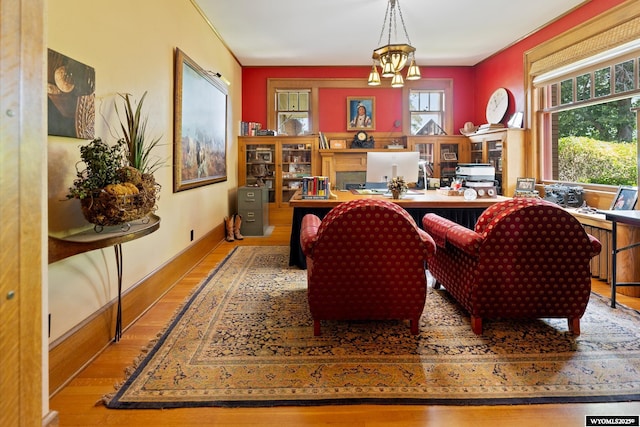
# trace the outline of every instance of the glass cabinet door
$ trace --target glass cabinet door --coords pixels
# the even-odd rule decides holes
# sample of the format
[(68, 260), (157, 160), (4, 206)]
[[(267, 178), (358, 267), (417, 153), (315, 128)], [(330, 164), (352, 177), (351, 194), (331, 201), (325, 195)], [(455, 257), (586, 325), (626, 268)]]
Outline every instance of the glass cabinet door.
[(429, 178), (434, 178), (434, 143), (430, 142), (416, 143), (414, 149), (420, 153), (420, 160), (419, 177), (417, 185), (418, 188), (429, 188)]
[(269, 190), (269, 203), (275, 202), (275, 175), (275, 144), (246, 144), (246, 174), (245, 181), (247, 186), (266, 186)]
[(502, 194), (502, 181), (503, 163), (502, 150), (502, 138), (497, 140), (491, 140), (487, 141), (488, 163), (495, 167), (495, 178), (498, 183), (498, 194)]
[(441, 186), (449, 186), (455, 177), (459, 156), (459, 144), (447, 144), (445, 143), (440, 145), (440, 170)]
[(302, 178), (307, 177), (312, 175), (312, 155), (311, 144), (302, 143), (300, 144), (292, 143), (294, 144), (282, 144), (282, 168), (281, 187), (282, 195), (281, 202), (287, 203), (295, 193), (298, 190), (302, 187)]
[(471, 142), (470, 161), (472, 163), (483, 163), (483, 157), (484, 159), (483, 152), (483, 143), (481, 142)]

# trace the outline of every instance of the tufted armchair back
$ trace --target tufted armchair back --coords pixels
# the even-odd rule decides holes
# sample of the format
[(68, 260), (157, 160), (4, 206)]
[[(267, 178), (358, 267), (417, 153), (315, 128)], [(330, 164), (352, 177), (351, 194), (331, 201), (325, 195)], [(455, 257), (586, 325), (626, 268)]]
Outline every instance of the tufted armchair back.
[(437, 254), (429, 263), (429, 269), (439, 285), (443, 285), (470, 313), (473, 328), (476, 333), (482, 333), (482, 318), (568, 318), (570, 331), (579, 335), (579, 320), (586, 309), (591, 289), (590, 259), (601, 251), (600, 241), (586, 233), (579, 221), (559, 206), (538, 198), (514, 198), (491, 206), (480, 216), (473, 231), (432, 214), (427, 214), (423, 219), (423, 228), (432, 235), (438, 246)]
[(419, 319), (422, 313), (426, 298), (425, 261), (435, 252), (435, 244), (429, 235), (419, 228), (411, 216), (395, 203), (379, 199), (363, 198), (340, 204), (331, 210), (322, 221), (315, 215), (306, 215), (302, 221), (300, 241), (302, 249), (307, 259), (308, 299), (314, 323), (314, 334), (320, 335), (320, 320), (405, 319), (410, 319), (412, 333), (418, 333)]

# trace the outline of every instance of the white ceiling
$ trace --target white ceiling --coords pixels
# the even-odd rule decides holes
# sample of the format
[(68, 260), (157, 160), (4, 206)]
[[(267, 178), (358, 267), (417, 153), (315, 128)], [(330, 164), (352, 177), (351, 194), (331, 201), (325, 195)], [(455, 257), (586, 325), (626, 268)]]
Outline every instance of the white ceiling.
[[(379, 41), (388, 0), (195, 0), (242, 66), (327, 66), (370, 65), (372, 50), (386, 43), (387, 35)], [(581, 4), (586, 0), (398, 0), (411, 42), (416, 49), (416, 60), (420, 66), (472, 66), (528, 35)], [(391, 40), (402, 43), (406, 41), (401, 28), (397, 38)]]

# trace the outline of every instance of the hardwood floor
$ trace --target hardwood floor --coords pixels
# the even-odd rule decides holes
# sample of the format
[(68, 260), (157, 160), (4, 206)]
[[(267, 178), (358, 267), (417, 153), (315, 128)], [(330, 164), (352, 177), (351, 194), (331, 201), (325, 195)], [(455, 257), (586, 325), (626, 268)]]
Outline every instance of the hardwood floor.
[[(59, 412), (60, 426), (80, 426), (191, 427), (215, 426), (232, 427), (258, 425), (262, 427), (321, 426), (377, 427), (386, 426), (475, 426), (479, 427), (514, 426), (523, 427), (552, 426), (585, 426), (585, 415), (640, 415), (640, 402), (595, 404), (566, 404), (491, 406), (377, 406), (371, 405), (261, 408), (204, 408), (157, 410), (110, 410), (97, 403), (104, 394), (112, 392), (114, 384), (123, 380), (123, 372), (164, 326), (191, 291), (228, 253), (236, 245), (289, 245), (290, 228), (277, 225), (270, 237), (247, 237), (242, 241), (222, 242), (155, 305), (125, 332), (121, 341), (110, 346), (73, 380), (50, 400), (50, 409)], [(640, 299), (618, 295), (618, 302), (640, 310)], [(609, 285), (594, 280), (593, 290), (609, 296)]]

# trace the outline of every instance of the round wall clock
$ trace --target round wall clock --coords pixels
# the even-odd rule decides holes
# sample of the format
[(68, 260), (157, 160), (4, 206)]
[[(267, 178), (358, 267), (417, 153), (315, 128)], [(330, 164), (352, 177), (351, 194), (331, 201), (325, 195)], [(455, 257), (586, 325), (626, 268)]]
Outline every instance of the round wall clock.
[(486, 117), (489, 124), (496, 124), (501, 122), (505, 115), (508, 109), (509, 99), (507, 91), (505, 88), (498, 88), (491, 96), (487, 104), (486, 111)]

